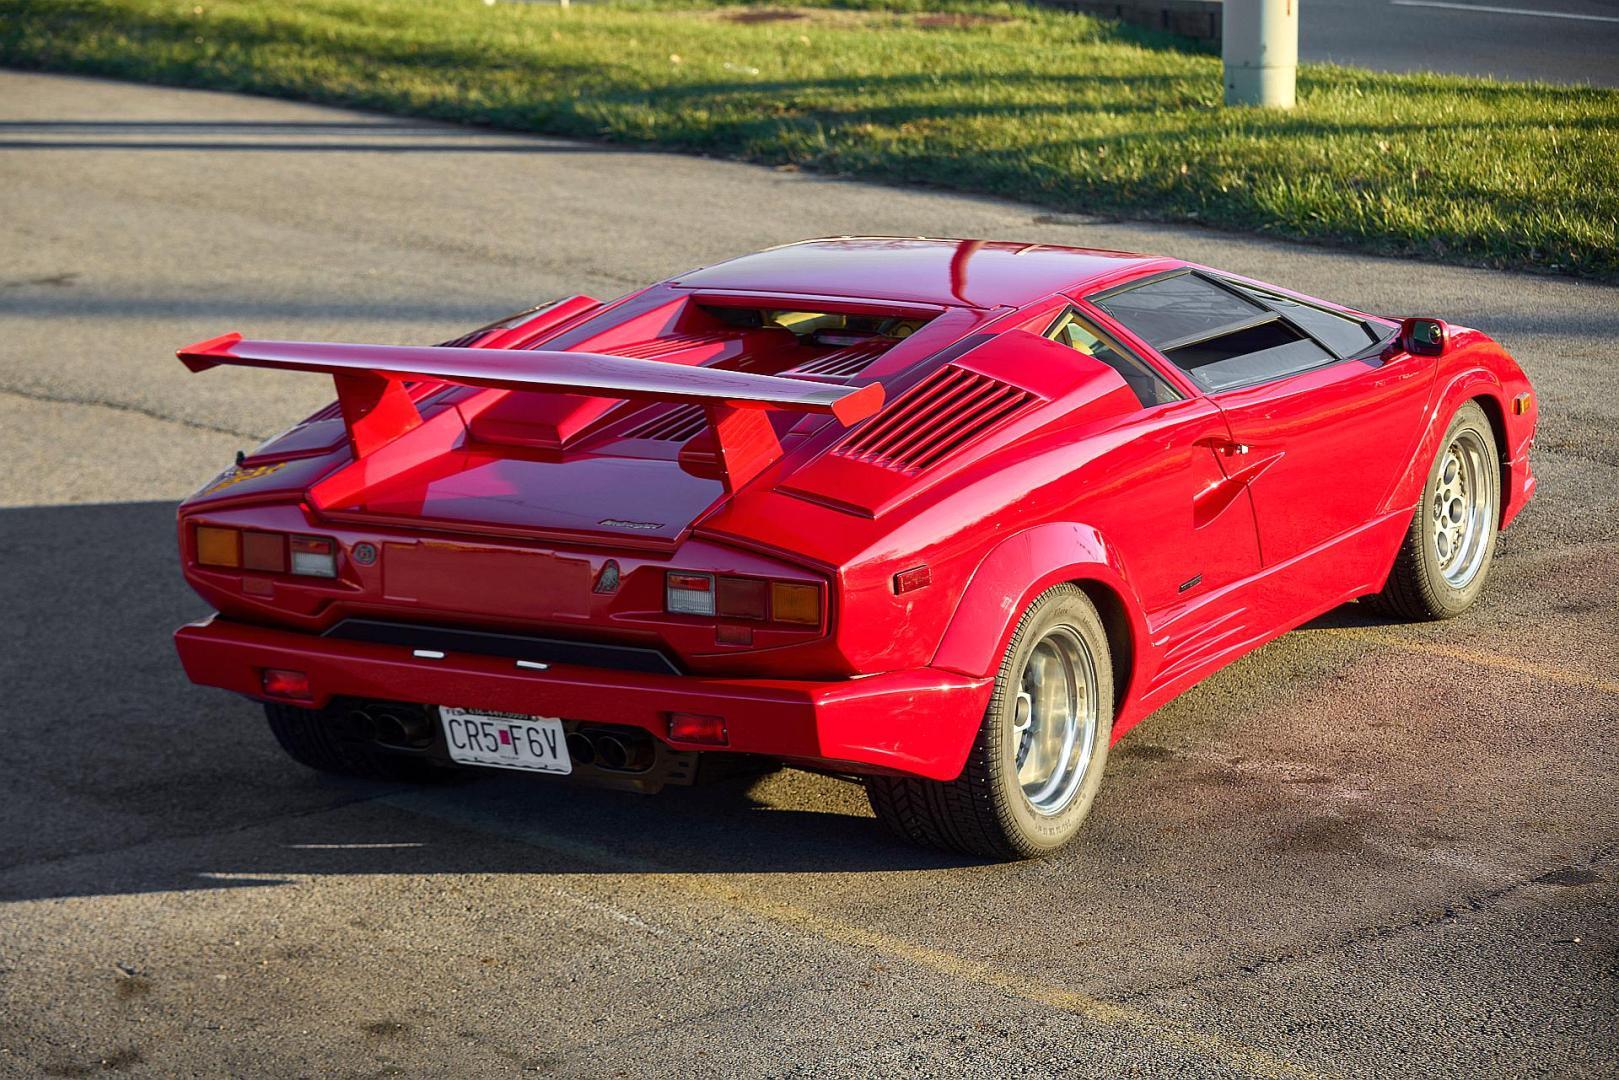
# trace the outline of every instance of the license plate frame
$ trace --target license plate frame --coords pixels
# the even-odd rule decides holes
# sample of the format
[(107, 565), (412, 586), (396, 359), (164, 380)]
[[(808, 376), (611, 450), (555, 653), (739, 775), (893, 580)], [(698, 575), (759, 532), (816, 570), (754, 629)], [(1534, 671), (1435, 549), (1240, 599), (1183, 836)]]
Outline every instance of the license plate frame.
[(569, 775), (573, 770), (562, 721), (558, 718), (441, 705), (438, 709), (441, 729), (450, 759), (458, 765), (508, 769), (562, 776)]

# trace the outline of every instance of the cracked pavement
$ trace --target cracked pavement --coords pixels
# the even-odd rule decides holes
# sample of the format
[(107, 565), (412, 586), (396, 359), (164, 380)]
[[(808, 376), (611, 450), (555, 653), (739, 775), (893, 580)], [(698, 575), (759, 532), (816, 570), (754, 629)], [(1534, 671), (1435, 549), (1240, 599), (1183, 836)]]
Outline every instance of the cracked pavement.
[[(796, 1074), (1613, 1075), (1619, 1072), (1619, 377), (1619, 290), (1576, 281), (1380, 259), (1201, 231), (1043, 214), (1015, 204), (429, 124), (250, 98), (0, 71), (0, 231), (7, 259), (0, 275), (0, 672), (10, 700), (0, 719), (0, 1075), (85, 1075)], [(500, 774), (445, 792), (313, 776), (282, 757), (252, 704), (184, 683), (167, 635), (206, 608), (182, 586), (173, 555), (173, 504), (245, 448), (326, 402), (323, 380), (252, 370), (185, 374), (172, 349), (234, 328), (256, 336), (392, 342), (438, 341), (508, 311), (575, 290), (604, 296), (738, 251), (826, 233), (969, 235), (1167, 251), (1380, 311), (1441, 314), (1500, 336), (1536, 379), (1543, 404), (1539, 499), (1506, 536), (1481, 606), (1443, 626), (1386, 625), (1348, 606), (1264, 648), (1157, 713), (1117, 745), (1090, 827), (1070, 851), (1036, 864), (984, 866), (889, 841), (852, 785), (799, 772), (645, 799)]]

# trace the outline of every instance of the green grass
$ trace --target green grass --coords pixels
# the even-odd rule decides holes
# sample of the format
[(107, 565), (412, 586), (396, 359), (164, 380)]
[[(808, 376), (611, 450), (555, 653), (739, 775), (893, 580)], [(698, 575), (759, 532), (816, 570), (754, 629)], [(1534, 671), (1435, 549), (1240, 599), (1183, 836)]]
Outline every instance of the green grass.
[(727, 155), (741, 159), (1013, 197), (1060, 210), (1184, 221), (1455, 261), (1619, 278), (1619, 92), (1308, 66), (1299, 71), (1300, 107), (1290, 112), (1222, 108), (1219, 58), (1175, 49), (1162, 39), (1079, 16), (990, 0), (925, 4), (887, 0), (770, 8), (659, 0), (551, 5), (442, 0), (0, 0), (0, 64), (277, 95), (497, 126)]

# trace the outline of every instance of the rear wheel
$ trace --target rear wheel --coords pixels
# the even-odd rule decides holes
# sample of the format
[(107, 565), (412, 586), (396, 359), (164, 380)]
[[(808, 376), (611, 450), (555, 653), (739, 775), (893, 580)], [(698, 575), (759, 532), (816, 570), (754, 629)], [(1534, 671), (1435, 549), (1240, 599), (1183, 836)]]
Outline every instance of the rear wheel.
[(875, 776), (866, 780), (867, 794), (878, 817), (901, 836), (914, 842), (999, 859), (1032, 858), (1057, 850), (1078, 831), (1089, 811), (1100, 784), (1110, 741), (1113, 701), (1110, 654), (1104, 628), (1093, 604), (1080, 588), (1065, 583), (1037, 597), (1020, 620), (1003, 659), (988, 708), (962, 774), (950, 782)]
[[(458, 782), (469, 778), (469, 773), (432, 762), (419, 752), (431, 738), (431, 716), (422, 708), (402, 705), (377, 712), (375, 708), (345, 707), (335, 702), (326, 709), (314, 710), (267, 702), (264, 706), (269, 725), (279, 744), (296, 761), (317, 771), (376, 780), (418, 783)], [(390, 740), (400, 745), (397, 750), (387, 747)]]
[(1496, 442), (1490, 422), (1478, 405), (1469, 401), (1458, 410), (1449, 426), (1423, 491), (1423, 496), (1384, 589), (1373, 600), (1378, 607), (1392, 615), (1411, 620), (1439, 620), (1454, 617), (1470, 607), (1483, 588), (1496, 545), (1500, 509), (1500, 475)]

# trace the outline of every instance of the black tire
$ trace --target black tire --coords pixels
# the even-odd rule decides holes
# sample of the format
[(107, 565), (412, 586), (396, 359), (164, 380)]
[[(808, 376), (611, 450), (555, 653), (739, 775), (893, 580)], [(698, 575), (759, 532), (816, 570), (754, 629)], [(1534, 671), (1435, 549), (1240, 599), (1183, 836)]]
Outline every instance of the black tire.
[(271, 731), (287, 754), (301, 764), (321, 772), (381, 781), (437, 784), (462, 782), (471, 776), (470, 772), (438, 764), (417, 753), (392, 751), (378, 745), (371, 732), (350, 722), (345, 711), (335, 706), (324, 710), (313, 710), (267, 702), (264, 707)]
[[(1454, 414), (1431, 467), (1416, 511), (1383, 590), (1372, 598), (1373, 606), (1391, 616), (1412, 621), (1433, 621), (1453, 618), (1470, 608), (1484, 587), (1496, 546), (1500, 511), (1500, 469), (1499, 446), (1492, 425), (1478, 404), (1468, 401)], [(1440, 553), (1444, 526), (1438, 505), (1450, 463), (1481, 455), (1483, 459), (1472, 480), (1484, 505), (1478, 509), (1479, 530), (1470, 542), (1479, 545), (1463, 567), (1449, 567), (1456, 572), (1447, 577), (1447, 565)], [(1460, 571), (1476, 561), (1478, 566), (1464, 578)]]
[[(1044, 593), (1032, 603), (1019, 621), (997, 675), (994, 691), (962, 774), (949, 782), (897, 777), (866, 777), (865, 785), (874, 813), (894, 832), (910, 842), (1001, 860), (1026, 859), (1051, 854), (1069, 841), (1082, 825), (1094, 801), (1105, 766), (1113, 716), (1113, 693), (1111, 659), (1106, 632), (1094, 605), (1079, 587), (1064, 583)], [(1069, 633), (1083, 645), (1091, 669), (1096, 719), (1088, 764), (1073, 773), (1076, 778), (1067, 801), (1050, 813), (1037, 810), (1019, 782), (1017, 757), (1023, 737), (1015, 733), (1019, 694), (1031, 654), (1055, 632), (1065, 639)]]

